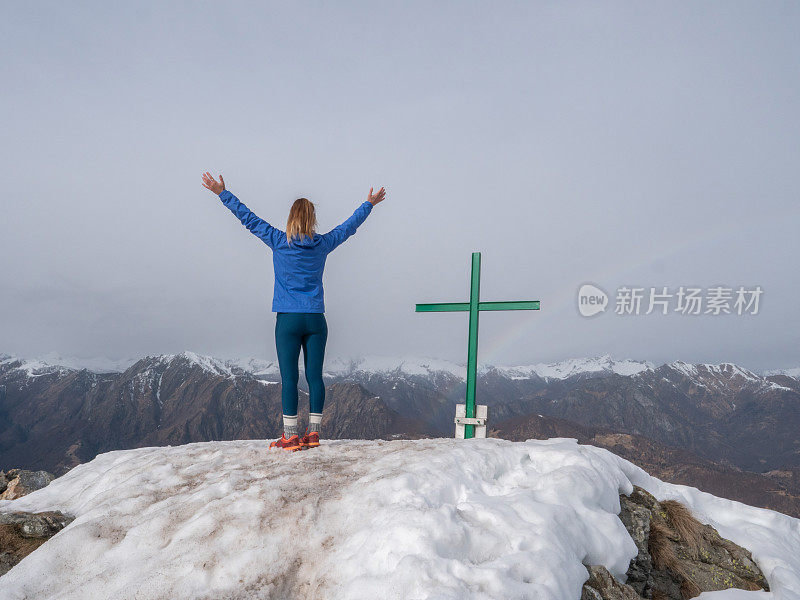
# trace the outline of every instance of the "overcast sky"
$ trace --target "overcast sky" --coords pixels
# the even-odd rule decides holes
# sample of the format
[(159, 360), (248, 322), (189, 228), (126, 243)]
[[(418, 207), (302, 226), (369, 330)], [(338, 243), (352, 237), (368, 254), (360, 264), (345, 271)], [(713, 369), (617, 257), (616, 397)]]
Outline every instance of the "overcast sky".
[[(373, 187), (386, 186), (387, 196), (356, 234), (328, 258), (325, 279), (329, 358), (375, 354), (429, 356), (465, 361), (467, 314), (414, 314), (415, 302), (468, 300), (470, 252), (483, 252), (482, 300), (542, 300), (541, 312), (481, 313), (480, 362), (518, 364), (603, 354), (655, 361), (734, 362), (756, 369), (800, 366), (800, 240), (800, 36), (800, 4), (725, 1), (714, 3), (485, 2), (241, 3), (6, 3), (3, 13), (0, 104), (3, 202), (0, 232), (0, 353), (119, 358), (188, 350), (220, 357), (275, 358), (271, 253), (200, 182), (201, 172), (223, 173), (228, 188), (261, 217), (283, 230), (291, 201), (302, 195), (315, 201), (323, 233), (349, 216)], [(682, 315), (617, 315), (613, 305), (619, 287), (708, 287), (762, 287), (758, 315)], [(577, 290), (593, 281), (612, 296), (606, 312), (587, 320), (577, 311)]]

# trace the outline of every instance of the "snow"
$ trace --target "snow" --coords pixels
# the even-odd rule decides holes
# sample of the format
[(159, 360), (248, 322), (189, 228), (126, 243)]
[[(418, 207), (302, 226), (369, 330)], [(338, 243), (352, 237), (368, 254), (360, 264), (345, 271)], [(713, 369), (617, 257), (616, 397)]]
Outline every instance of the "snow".
[[(587, 373), (614, 373), (626, 376), (632, 376), (654, 368), (653, 363), (630, 360), (616, 360), (607, 355), (599, 357), (572, 359), (554, 363), (517, 366), (498, 366), (487, 364), (479, 364), (478, 371), (482, 374), (492, 370), (512, 380), (525, 380), (537, 377), (548, 380), (560, 380)], [(347, 376), (359, 373), (378, 373), (389, 374), (394, 373), (413, 376), (425, 376), (436, 373), (446, 373), (464, 381), (466, 375), (466, 363), (456, 363), (439, 359), (411, 357), (368, 356), (360, 359), (331, 361), (326, 369), (326, 376)]]
[[(595, 357), (568, 359), (560, 362), (515, 366), (498, 366), (480, 363), (478, 368), (480, 375), (493, 371), (511, 380), (525, 380), (538, 377), (548, 381), (561, 380), (585, 374), (615, 374), (630, 377), (654, 370), (653, 363), (628, 359), (617, 360), (608, 355)], [(335, 359), (326, 361), (325, 375), (329, 377), (349, 377), (360, 374), (378, 374), (402, 377), (427, 377), (442, 373), (464, 381), (466, 374), (466, 364), (426, 357), (366, 356), (353, 359)], [(175, 360), (184, 360), (213, 374), (231, 378), (243, 374), (253, 376), (268, 385), (281, 376), (277, 362), (254, 358), (220, 359), (186, 350), (179, 354), (163, 354), (144, 358), (163, 366)], [(72, 370), (85, 369), (97, 373), (122, 372), (134, 364), (138, 359), (120, 359), (64, 357), (54, 352), (35, 359), (24, 359), (0, 353), (0, 365), (16, 361), (22, 364), (16, 368), (24, 370), (31, 377)], [(765, 388), (790, 391), (791, 389), (765, 380), (765, 376), (781, 374), (800, 379), (800, 368), (765, 372), (763, 376), (730, 363), (693, 365), (679, 360), (666, 365), (703, 385), (702, 379), (710, 385), (721, 385), (725, 379), (738, 376), (749, 382), (758, 383)]]
[(4, 354), (0, 355), (0, 364), (8, 362), (18, 361), (22, 363), (21, 369), (26, 371), (31, 376), (67, 370), (77, 370), (86, 369), (91, 372), (96, 373), (122, 372), (135, 363), (138, 359), (131, 358), (115, 359), (100, 357), (81, 358), (73, 356), (64, 356), (55, 352), (50, 352), (33, 359), (26, 359)]
[(299, 598), (466, 599), (511, 598), (575, 599), (588, 575), (584, 563), (603, 565), (622, 578), (637, 549), (618, 518), (618, 492), (629, 493), (637, 483), (660, 499), (673, 498), (685, 502), (701, 520), (712, 524), (725, 536), (750, 549), (771, 585), (772, 593), (728, 591), (700, 596), (704, 600), (800, 599), (800, 521), (778, 513), (718, 498), (692, 488), (664, 483), (604, 449), (578, 444), (574, 439), (556, 438), (515, 443), (502, 440), (333, 441), (313, 451), (291, 454), (266, 450), (266, 441), (209, 442), (109, 452), (75, 468), (42, 489), (16, 500), (0, 502), (0, 510), (61, 510), (76, 515), (76, 520), (11, 570), (2, 580), (3, 600), (109, 598), (122, 599)]
[(202, 355), (189, 351), (185, 351), (179, 354), (165, 354), (154, 357), (146, 357), (146, 359), (153, 359), (158, 362), (164, 364), (168, 364), (177, 360), (187, 361), (191, 366), (196, 366), (212, 374), (233, 378), (234, 374), (230, 366), (223, 361), (210, 356)]
[[(462, 381), (466, 380), (466, 365), (439, 359), (414, 357), (369, 356), (356, 359), (336, 359), (328, 361), (324, 375), (330, 378), (348, 378), (378, 374), (395, 379), (407, 377), (433, 377), (444, 374)], [(513, 381), (522, 381), (538, 378), (548, 381), (562, 380), (583, 375), (614, 374), (631, 377), (654, 370), (653, 364), (645, 361), (617, 360), (608, 355), (597, 357), (566, 360), (548, 364), (542, 363), (524, 366), (496, 366), (479, 363), (478, 372), (483, 375), (491, 371)], [(175, 361), (184, 361), (214, 375), (233, 379), (240, 376), (252, 376), (267, 386), (276, 384), (281, 377), (277, 362), (253, 358), (224, 360), (187, 351), (177, 354), (166, 354), (144, 357), (148, 364), (136, 375), (140, 388), (147, 382), (156, 389), (156, 395), (160, 400), (160, 380), (164, 367)], [(785, 374), (791, 376), (796, 370), (767, 372), (763, 377), (731, 363), (693, 365), (679, 360), (666, 365), (689, 378), (698, 386), (713, 388), (727, 388), (731, 379), (742, 378), (746, 383), (760, 386), (761, 390), (795, 391), (765, 378), (769, 374)], [(41, 358), (28, 360), (0, 353), (0, 365), (19, 362), (15, 369), (24, 371), (31, 378), (52, 374), (61, 374), (84, 368), (96, 373), (121, 372), (137, 361), (130, 359), (119, 360), (66, 358), (52, 353)], [(662, 378), (674, 385), (668, 378)]]
[(466, 365), (440, 359), (421, 357), (398, 357), (374, 355), (353, 359), (336, 359), (327, 363), (325, 371), (326, 376), (348, 376), (357, 373), (380, 373), (387, 374), (394, 373), (409, 376), (426, 376), (437, 373), (446, 373), (460, 379), (466, 379)]
[(784, 386), (778, 384), (774, 382), (767, 382), (767, 388), (782, 391), (791, 391), (789, 392), (796, 391), (791, 388)]
[(156, 399), (158, 403), (159, 406), (162, 406), (162, 403), (160, 395), (161, 387), (163, 379), (163, 373), (159, 375), (159, 377), (158, 382), (155, 389), (156, 393)]
[(227, 359), (224, 364), (233, 369), (237, 368), (256, 377), (268, 377), (279, 376), (279, 369), (278, 364), (274, 361), (269, 361), (255, 358), (240, 359)]
[[(329, 377), (345, 377), (357, 374), (375, 374), (424, 377), (444, 373), (461, 380), (466, 379), (466, 364), (428, 357), (403, 357), (374, 355), (351, 359), (336, 359), (327, 361), (325, 375)], [(479, 373), (485, 373), (491, 369), (513, 380), (525, 380), (536, 376), (546, 379), (564, 379), (585, 373), (613, 372), (628, 377), (653, 368), (652, 363), (629, 360), (615, 360), (607, 356), (568, 360), (556, 363), (521, 366), (497, 366), (486, 364), (479, 364)], [(176, 360), (184, 360), (213, 374), (233, 378), (240, 371), (258, 378), (280, 376), (277, 362), (254, 358), (222, 359), (187, 351), (178, 354), (166, 354), (145, 357), (145, 359), (164, 365)], [(116, 361), (109, 359), (81, 359), (73, 357), (64, 357), (52, 353), (41, 358), (32, 360), (19, 359), (30, 376), (61, 369), (74, 370), (86, 368), (95, 372), (122, 372), (135, 363), (135, 358)], [(5, 362), (6, 355), (0, 355), (0, 363)]]
[(698, 370), (696, 366), (692, 364), (686, 363), (682, 361), (676, 361), (669, 364), (668, 366), (684, 375), (689, 378), (694, 378), (698, 376)]
[[(123, 372), (140, 360), (136, 358), (112, 359), (99, 357), (91, 358), (82, 358), (71, 356), (64, 356), (54, 352), (50, 352), (34, 359), (21, 358), (7, 354), (0, 354), (0, 364), (15, 362), (22, 363), (18, 368), (24, 370), (31, 376), (60, 371), (72, 371), (85, 369), (95, 373)], [(143, 357), (155, 363), (167, 364), (175, 360), (184, 360), (211, 373), (228, 377), (234, 376), (234, 371), (238, 369), (257, 377), (279, 375), (279, 370), (276, 362), (252, 358), (223, 360), (193, 352), (187, 350), (178, 354), (165, 354)]]
[(17, 370), (24, 371), (27, 377), (32, 378), (38, 377), (46, 375), (62, 373), (70, 371), (69, 368), (58, 365), (52, 365), (42, 360), (37, 359), (31, 360), (7, 356), (0, 362), (0, 364), (17, 364), (12, 369)]
[(760, 382), (762, 378), (750, 371), (731, 363), (723, 363), (719, 364), (705, 364), (701, 365), (709, 372), (717, 376), (733, 377), (738, 376), (750, 381)]
[(515, 379), (522, 379), (529, 378), (535, 375), (546, 380), (562, 380), (579, 375), (586, 374), (613, 373), (624, 376), (633, 376), (643, 372), (653, 370), (654, 364), (645, 361), (623, 360), (616, 360), (608, 355), (598, 357), (575, 359), (570, 359), (559, 362), (547, 364), (541, 363), (529, 366), (509, 367), (502, 367), (497, 369)]
[(693, 383), (699, 386), (709, 388), (727, 388), (732, 380), (740, 379), (749, 384), (757, 386), (762, 390), (795, 391), (788, 387), (769, 381), (766, 377), (771, 374), (779, 374), (784, 372), (773, 371), (760, 375), (731, 363), (709, 364), (689, 364), (682, 361), (676, 361), (666, 365), (686, 377), (693, 380)]
[(765, 372), (765, 376), (774, 375), (784, 375), (796, 379), (800, 379), (800, 367), (788, 369), (780, 370), (773, 370)]
[[(231, 359), (225, 360), (189, 351), (185, 351), (179, 354), (165, 354), (144, 358), (152, 363), (164, 366), (174, 362), (184, 362), (194, 367), (198, 367), (211, 374), (228, 378), (234, 378), (239, 375), (246, 374), (258, 378), (264, 377), (279, 376), (279, 371), (277, 363), (254, 358), (244, 359)], [(152, 366), (145, 369), (144, 373), (148, 373), (152, 370)], [(262, 381), (261, 383), (270, 384), (274, 382)]]

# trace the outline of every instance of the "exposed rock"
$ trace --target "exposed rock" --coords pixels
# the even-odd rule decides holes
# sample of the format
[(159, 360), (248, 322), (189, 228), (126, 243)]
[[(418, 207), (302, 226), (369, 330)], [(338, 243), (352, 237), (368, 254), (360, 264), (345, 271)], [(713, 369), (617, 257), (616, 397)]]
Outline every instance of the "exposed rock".
[(623, 600), (644, 598), (650, 600), (684, 600), (697, 596), (702, 592), (736, 588), (747, 590), (770, 590), (765, 577), (753, 560), (749, 551), (724, 538), (712, 526), (698, 522), (685, 506), (674, 500), (659, 501), (645, 489), (635, 486), (630, 496), (620, 495), (620, 518), (636, 545), (639, 553), (630, 562), (625, 583), (616, 580), (603, 566), (588, 566), (590, 576), (583, 588), (581, 600)]
[(581, 600), (641, 600), (641, 598), (631, 586), (618, 581), (603, 565), (593, 565), (588, 567), (590, 577), (584, 584), (581, 596)]
[(38, 489), (45, 487), (54, 479), (54, 475), (45, 471), (32, 471), (17, 469), (11, 469), (0, 476), (0, 500), (12, 500), (18, 498)]
[(620, 495), (621, 509), (620, 517), (637, 545), (639, 552), (631, 562), (628, 573), (628, 582), (642, 597), (681, 600), (697, 596), (702, 592), (734, 588), (749, 590), (769, 590), (768, 584), (749, 551), (720, 536), (714, 528), (696, 520), (685, 506), (674, 500), (659, 502), (644, 489), (636, 487), (630, 496)]
[(631, 496), (619, 495), (622, 508), (619, 516), (628, 531), (636, 544), (638, 551), (637, 556), (631, 560), (627, 574), (627, 583), (641, 596), (645, 597), (645, 591), (648, 587), (648, 579), (653, 568), (652, 561), (648, 548), (650, 528), (651, 507), (647, 506), (649, 498), (637, 498), (638, 503), (633, 499), (638, 493), (639, 488), (635, 488)]
[(72, 516), (66, 515), (58, 511), (48, 511), (39, 513), (17, 512), (10, 512), (0, 513), (0, 577), (25, 557), (74, 520)]

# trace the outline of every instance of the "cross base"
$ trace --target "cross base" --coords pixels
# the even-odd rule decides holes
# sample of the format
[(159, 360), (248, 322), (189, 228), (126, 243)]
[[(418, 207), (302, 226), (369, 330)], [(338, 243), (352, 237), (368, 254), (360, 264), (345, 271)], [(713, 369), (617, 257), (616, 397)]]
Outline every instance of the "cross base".
[(486, 438), (488, 409), (487, 405), (476, 405), (476, 417), (466, 417), (466, 404), (456, 404), (456, 415), (454, 421), (456, 425), (455, 430), (455, 439), (466, 439), (465, 432), (467, 426), (471, 426), (475, 433), (469, 437), (482, 438)]

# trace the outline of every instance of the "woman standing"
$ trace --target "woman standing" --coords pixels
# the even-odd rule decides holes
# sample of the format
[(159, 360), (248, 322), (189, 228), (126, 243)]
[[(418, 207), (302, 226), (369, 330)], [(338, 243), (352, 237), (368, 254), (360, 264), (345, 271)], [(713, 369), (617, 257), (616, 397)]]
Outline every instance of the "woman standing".
[[(315, 231), (317, 225), (314, 204), (305, 198), (298, 198), (291, 207), (285, 233), (258, 217), (226, 189), (222, 175), (218, 181), (207, 171), (202, 177), (204, 187), (215, 193), (248, 230), (267, 244), (273, 250), (274, 288), (272, 311), (277, 313), (275, 335), (282, 387), (283, 436), (269, 446), (292, 451), (319, 446), (320, 425), (324, 403), (325, 391), (322, 375), (325, 345), (327, 340), (327, 326), (324, 314), (323, 272), (327, 255), (351, 236), (369, 215), (373, 207), (386, 197), (383, 186), (375, 195), (371, 187), (367, 200), (346, 221), (322, 236)], [(303, 437), (299, 437), (297, 418), (298, 396), (298, 360), (302, 348), (310, 404), (309, 425)]]

